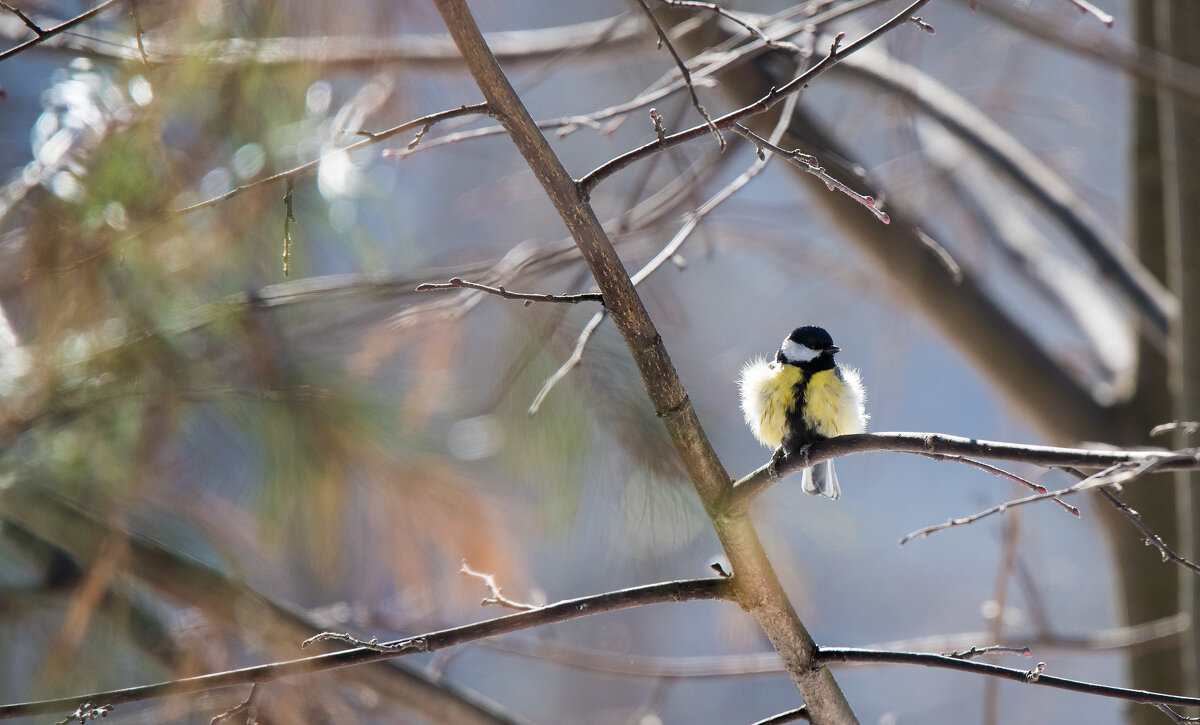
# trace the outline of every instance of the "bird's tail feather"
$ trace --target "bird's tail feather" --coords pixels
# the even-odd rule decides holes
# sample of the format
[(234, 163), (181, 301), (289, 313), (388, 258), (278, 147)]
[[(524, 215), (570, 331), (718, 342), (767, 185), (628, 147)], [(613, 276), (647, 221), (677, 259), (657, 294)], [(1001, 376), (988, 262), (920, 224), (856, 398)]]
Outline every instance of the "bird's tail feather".
[(803, 490), (808, 493), (827, 497), (835, 500), (840, 498), (841, 490), (832, 461), (826, 461), (809, 468), (804, 469), (802, 479)]

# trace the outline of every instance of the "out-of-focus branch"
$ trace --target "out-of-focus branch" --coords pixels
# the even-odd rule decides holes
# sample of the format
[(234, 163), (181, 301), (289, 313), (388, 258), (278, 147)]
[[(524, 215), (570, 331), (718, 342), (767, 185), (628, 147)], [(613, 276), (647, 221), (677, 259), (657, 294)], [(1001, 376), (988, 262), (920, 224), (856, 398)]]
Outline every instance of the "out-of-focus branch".
[[(409, 66), (431, 68), (462, 65), (461, 57), (448, 35), (404, 35), (397, 37), (344, 36), (260, 38), (236, 38), (198, 43), (159, 39), (153, 33), (142, 41), (151, 65), (192, 62), (231, 66), (315, 64), (346, 67), (377, 66), (381, 63), (403, 63)], [(634, 15), (627, 14), (606, 19), (550, 28), (489, 33), (488, 38), (503, 62), (543, 62), (564, 53), (594, 48), (603, 52), (628, 52), (643, 36), (646, 24)], [(103, 31), (92, 31), (86, 36), (70, 34), (52, 36), (40, 41), (46, 46), (95, 57), (142, 61), (137, 44), (129, 36)], [(28, 31), (16, 18), (0, 17), (0, 37), (16, 38)], [(92, 13), (114, 4), (117, 0), (111, 0)]]
[(850, 60), (841, 67), (841, 72), (902, 96), (967, 144), (988, 164), (1004, 175), (1048, 212), (1095, 263), (1102, 275), (1111, 280), (1151, 326), (1160, 344), (1164, 344), (1170, 322), (1178, 313), (1178, 303), (1165, 287), (1139, 263), (1123, 240), (1071, 186), (1038, 157), (976, 107), (920, 70), (873, 49)]
[(478, 103), (438, 112), (405, 122), (380, 132), (368, 134), (365, 139), (330, 152), (321, 157), (287, 170), (262, 179), (239, 186), (223, 194), (176, 210), (176, 214), (184, 214), (213, 206), (249, 190), (283, 180), (289, 180), (314, 170), (330, 156), (351, 152), (389, 139), (399, 134), (420, 127), (418, 138), (433, 125), (441, 121), (468, 115), (481, 115), (489, 113), (487, 103)]
[(957, 0), (961, 3), (969, 2), (975, 8), (1027, 36), (1109, 67), (1118, 69), (1142, 81), (1172, 90), (1192, 104), (1200, 104), (1200, 68), (1169, 57), (1147, 46), (1127, 44), (1107, 31), (1097, 31), (1081, 34), (1046, 13), (996, 0)]
[[(254, 626), (244, 631), (275, 647), (281, 642), (298, 643), (323, 629), (295, 609), (267, 598), (234, 578), (218, 572), (151, 541), (130, 534), (123, 572), (172, 600), (196, 609), (214, 622), (255, 622)], [(477, 695), (431, 679), (418, 670), (396, 663), (378, 663), (348, 671), (344, 675), (431, 721), (472, 723), (476, 725), (518, 725), (521, 721)], [(99, 543), (111, 534), (111, 529), (88, 512), (41, 488), (15, 482), (0, 491), (0, 515), (35, 536), (62, 549), (86, 566), (96, 557)], [(200, 681), (226, 684), (175, 691), (174, 682), (123, 691), (127, 695), (102, 693), (38, 703), (0, 707), (0, 718), (43, 713), (68, 712), (84, 701), (100, 704), (117, 704), (151, 696), (134, 696), (138, 693), (156, 692), (156, 696), (252, 682), (256, 680), (231, 676)]]

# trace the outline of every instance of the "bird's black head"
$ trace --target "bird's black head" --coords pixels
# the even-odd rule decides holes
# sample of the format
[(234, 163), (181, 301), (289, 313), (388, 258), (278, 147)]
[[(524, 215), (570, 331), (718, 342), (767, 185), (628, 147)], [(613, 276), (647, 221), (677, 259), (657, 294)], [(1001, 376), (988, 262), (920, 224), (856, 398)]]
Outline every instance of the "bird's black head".
[(795, 365), (808, 369), (818, 370), (832, 368), (834, 364), (833, 355), (841, 350), (835, 346), (829, 333), (824, 328), (813, 326), (804, 326), (796, 329), (785, 339), (776, 355), (776, 360), (782, 363)]

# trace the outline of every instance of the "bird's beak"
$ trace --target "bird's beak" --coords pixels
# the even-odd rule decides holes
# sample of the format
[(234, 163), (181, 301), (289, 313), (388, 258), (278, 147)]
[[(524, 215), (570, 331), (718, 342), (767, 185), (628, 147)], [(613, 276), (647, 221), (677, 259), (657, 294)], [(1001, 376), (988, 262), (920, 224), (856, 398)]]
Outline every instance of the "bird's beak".
[(835, 345), (834, 346), (830, 346), (824, 349), (824, 352), (831, 354), (835, 354), (840, 352), (841, 348)]

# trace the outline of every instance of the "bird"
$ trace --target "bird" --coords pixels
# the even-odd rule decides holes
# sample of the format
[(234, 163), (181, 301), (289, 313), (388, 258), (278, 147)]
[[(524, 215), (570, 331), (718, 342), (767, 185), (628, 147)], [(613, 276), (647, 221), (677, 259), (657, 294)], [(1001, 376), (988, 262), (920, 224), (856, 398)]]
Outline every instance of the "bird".
[[(812, 443), (836, 436), (865, 432), (868, 416), (865, 410), (865, 392), (858, 370), (835, 362), (834, 355), (841, 351), (826, 330), (818, 326), (806, 325), (794, 330), (785, 338), (771, 362), (757, 356), (742, 367), (739, 382), (741, 406), (746, 422), (759, 443), (775, 449), (770, 466), (771, 474), (783, 456), (805, 450)], [(804, 469), (802, 487), (808, 493), (838, 500), (841, 490), (831, 460)]]

